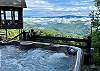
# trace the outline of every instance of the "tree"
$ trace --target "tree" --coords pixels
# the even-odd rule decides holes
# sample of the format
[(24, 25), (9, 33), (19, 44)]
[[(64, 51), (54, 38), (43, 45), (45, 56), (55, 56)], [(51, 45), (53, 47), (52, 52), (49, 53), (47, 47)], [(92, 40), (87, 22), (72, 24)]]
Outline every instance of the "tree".
[[(95, 0), (94, 3), (95, 1), (95, 6), (97, 10), (93, 11), (91, 11), (90, 16), (92, 18), (91, 21), (91, 26), (92, 40), (92, 47), (95, 48), (94, 55), (93, 54), (94, 60), (94, 62), (98, 65), (100, 65), (100, 46), (99, 48), (100, 44), (100, 0)], [(94, 29), (93, 31), (92, 33), (92, 29)]]
[(93, 27), (95, 29), (93, 30), (99, 31), (100, 29), (100, 0), (96, 0), (94, 1), (95, 3), (95, 7), (98, 9), (94, 11), (91, 11), (90, 16), (92, 18), (91, 21), (91, 32)]
[(95, 0), (95, 6), (99, 8), (97, 9), (100, 9), (100, 0)]

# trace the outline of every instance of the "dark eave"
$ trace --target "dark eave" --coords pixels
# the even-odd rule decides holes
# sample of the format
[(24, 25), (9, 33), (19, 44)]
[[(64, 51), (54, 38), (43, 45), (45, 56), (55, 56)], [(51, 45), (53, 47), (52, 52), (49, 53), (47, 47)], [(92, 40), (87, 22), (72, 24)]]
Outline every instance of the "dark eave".
[(25, 0), (0, 0), (0, 7), (18, 7), (27, 8)]

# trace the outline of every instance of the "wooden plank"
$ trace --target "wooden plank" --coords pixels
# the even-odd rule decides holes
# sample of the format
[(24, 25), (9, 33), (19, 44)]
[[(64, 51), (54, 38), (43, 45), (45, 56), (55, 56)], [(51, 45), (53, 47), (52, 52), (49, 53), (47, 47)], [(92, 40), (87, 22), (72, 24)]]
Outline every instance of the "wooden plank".
[(0, 33), (0, 35), (5, 35), (5, 33)]
[(11, 12), (12, 24), (15, 24), (15, 14), (13, 8)]
[(46, 36), (36, 36), (36, 38), (41, 38), (48, 39), (61, 40), (69, 41), (82, 42), (87, 42), (88, 40), (89, 39), (84, 39), (72, 38), (68, 38), (62, 37), (58, 37)]
[(2, 21), (1, 16), (1, 8), (0, 11), (0, 26), (1, 24), (1, 19)]
[(20, 29), (23, 29), (23, 9), (21, 8), (18, 12), (18, 18), (19, 22), (18, 23), (20, 27)]
[[(3, 13), (4, 11), (4, 21), (6, 21), (6, 13), (4, 9)], [(5, 23), (6, 25), (6, 22)]]
[(7, 6), (3, 7), (5, 6), (0, 6), (0, 8), (1, 10), (10, 11), (13, 9), (14, 11), (18, 11), (19, 10), (23, 8), (18, 7), (14, 7), (10, 6), (10, 7)]

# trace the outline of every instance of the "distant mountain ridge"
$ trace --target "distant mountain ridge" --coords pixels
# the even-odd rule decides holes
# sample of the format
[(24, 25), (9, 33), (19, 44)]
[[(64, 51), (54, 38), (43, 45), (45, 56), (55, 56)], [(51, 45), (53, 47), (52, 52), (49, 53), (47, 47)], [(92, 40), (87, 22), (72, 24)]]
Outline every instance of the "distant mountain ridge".
[(35, 17), (31, 16), (33, 17), (25, 16), (23, 17), (26, 18), (26, 17), (29, 18), (91, 18), (88, 16), (82, 16), (70, 15), (66, 15), (64, 16), (53, 16), (41, 17)]
[(40, 17), (43, 18), (81, 18), (85, 17), (86, 18), (91, 18), (88, 16), (80, 16), (70, 15), (67, 15), (63, 16), (57, 16), (45, 17)]

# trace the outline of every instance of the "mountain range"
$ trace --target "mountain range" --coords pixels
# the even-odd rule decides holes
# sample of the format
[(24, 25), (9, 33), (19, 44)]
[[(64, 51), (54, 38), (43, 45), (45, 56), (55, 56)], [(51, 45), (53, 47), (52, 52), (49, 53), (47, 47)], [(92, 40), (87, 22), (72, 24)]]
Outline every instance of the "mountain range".
[(40, 17), (28, 16), (29, 15), (23, 17), (26, 18), (91, 18), (88, 16), (81, 16), (71, 15), (59, 16), (52, 16)]

